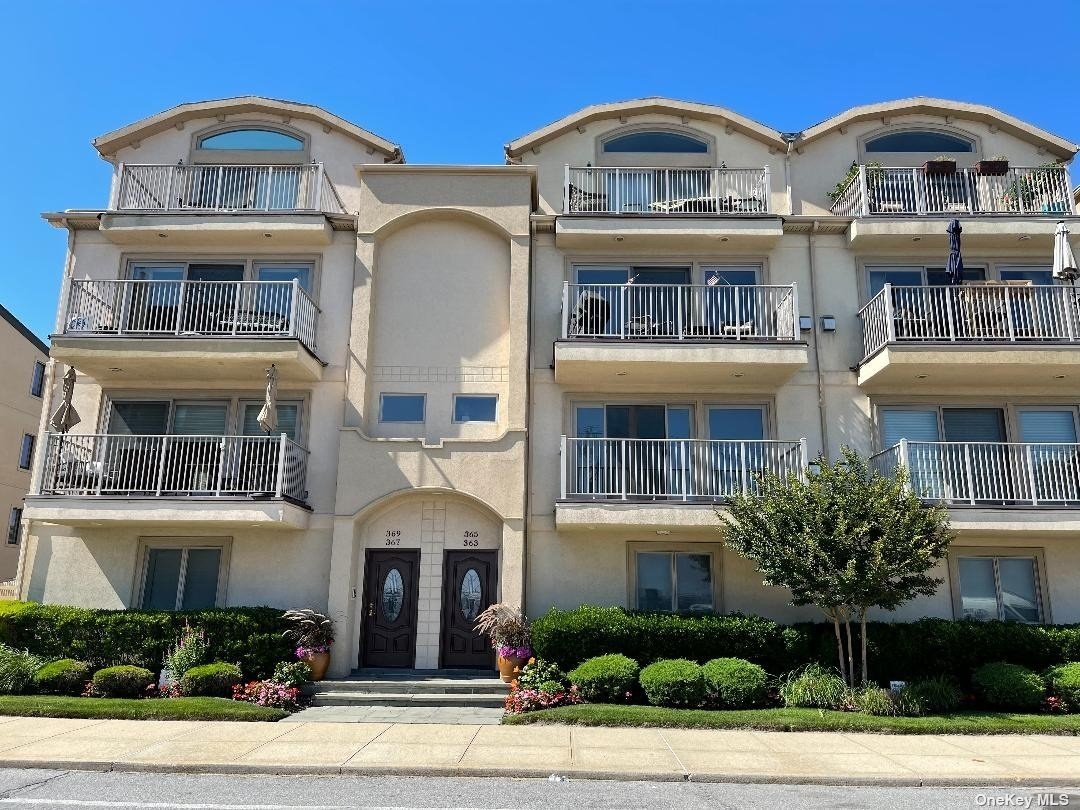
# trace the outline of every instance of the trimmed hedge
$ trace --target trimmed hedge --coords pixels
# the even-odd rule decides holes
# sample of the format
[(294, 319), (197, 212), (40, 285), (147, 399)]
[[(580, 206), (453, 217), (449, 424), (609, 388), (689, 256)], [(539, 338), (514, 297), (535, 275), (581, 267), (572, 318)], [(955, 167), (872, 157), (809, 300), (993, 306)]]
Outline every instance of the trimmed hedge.
[(1071, 712), (1080, 709), (1080, 662), (1071, 662), (1066, 664), (1059, 665), (1048, 668), (1044, 674), (1047, 684), (1052, 693), (1061, 697), (1069, 704)]
[(158, 672), (168, 650), (187, 624), (205, 631), (210, 646), (209, 659), (236, 662), (249, 677), (258, 679), (270, 677), (277, 662), (294, 659), (293, 645), (281, 635), (288, 627), (280, 610), (268, 607), (236, 607), (189, 611), (98, 610), (59, 605), (0, 601), (0, 641), (36, 654), (45, 659), (72, 658), (84, 661), (96, 668), (117, 664), (130, 664)]
[(1001, 662), (987, 664), (977, 669), (972, 676), (972, 683), (978, 695), (987, 706), (998, 709), (1033, 710), (1038, 708), (1046, 692), (1046, 684), (1040, 675), (1023, 666)]
[(707, 662), (702, 668), (709, 697), (711, 703), (720, 708), (737, 709), (747, 709), (762, 705), (767, 700), (769, 679), (765, 670), (759, 666), (740, 658), (718, 658)]
[(650, 704), (657, 706), (672, 707), (695, 708), (702, 704), (706, 693), (706, 685), (701, 665), (687, 659), (668, 659), (655, 662), (642, 670), (640, 676), (641, 686)]
[[(825, 622), (783, 625), (761, 617), (742, 615), (685, 615), (632, 612), (617, 607), (584, 606), (568, 611), (553, 609), (533, 622), (532, 643), (535, 654), (567, 669), (592, 656), (621, 652), (645, 665), (664, 658), (692, 657), (701, 664), (713, 658), (738, 657), (759, 665), (775, 676), (813, 662), (835, 668), (837, 657), (833, 627)], [(1040, 672), (1051, 666), (1080, 660), (1080, 625), (1033, 625), (995, 621), (928, 619), (902, 623), (871, 622), (868, 627), (868, 652), (870, 675), (884, 686), (892, 679), (913, 681), (947, 675), (963, 686), (969, 684), (972, 672), (984, 664), (999, 661), (1019, 664)]]
[(135, 666), (121, 665), (101, 669), (94, 673), (92, 680), (94, 690), (99, 696), (115, 698), (136, 698), (145, 696), (148, 688), (157, 682), (154, 674), (147, 669)]
[(232, 664), (221, 662), (214, 662), (208, 664), (192, 667), (179, 679), (180, 691), (183, 696), (194, 697), (200, 696), (211, 697), (232, 697), (232, 688), (243, 681), (241, 669)]
[(592, 702), (621, 703), (626, 701), (636, 688), (640, 669), (638, 663), (632, 659), (620, 654), (608, 654), (587, 659), (567, 674), (567, 678), (572, 685), (576, 686), (584, 699)]
[(84, 662), (71, 659), (61, 659), (49, 663), (37, 670), (33, 677), (33, 684), (35, 691), (45, 694), (78, 696), (82, 694), (86, 684), (90, 679), (92, 670), (90, 666)]

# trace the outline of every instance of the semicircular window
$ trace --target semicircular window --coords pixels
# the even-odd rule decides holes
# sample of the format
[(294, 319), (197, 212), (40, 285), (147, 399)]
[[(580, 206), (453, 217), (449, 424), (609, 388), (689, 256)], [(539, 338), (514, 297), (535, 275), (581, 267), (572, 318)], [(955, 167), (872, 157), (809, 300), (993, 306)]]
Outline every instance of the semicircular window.
[(614, 137), (604, 142), (602, 148), (605, 153), (681, 153), (704, 154), (708, 152), (708, 145), (704, 140), (680, 133), (664, 131), (641, 131)]
[(934, 152), (939, 153), (974, 152), (974, 145), (972, 141), (956, 135), (931, 130), (904, 130), (881, 135), (866, 142), (864, 150), (868, 153), (889, 152)]
[(467, 621), (473, 621), (480, 612), (483, 594), (481, 581), (476, 569), (469, 568), (462, 579), (460, 597), (460, 606), (463, 617)]
[(392, 568), (385, 577), (382, 590), (382, 605), (385, 618), (389, 621), (395, 621), (400, 614), (403, 606), (403, 580), (401, 574), (396, 568)]
[(305, 145), (302, 139), (274, 130), (251, 128), (243, 128), (212, 134), (199, 139), (197, 148), (207, 150), (290, 151), (302, 151)]

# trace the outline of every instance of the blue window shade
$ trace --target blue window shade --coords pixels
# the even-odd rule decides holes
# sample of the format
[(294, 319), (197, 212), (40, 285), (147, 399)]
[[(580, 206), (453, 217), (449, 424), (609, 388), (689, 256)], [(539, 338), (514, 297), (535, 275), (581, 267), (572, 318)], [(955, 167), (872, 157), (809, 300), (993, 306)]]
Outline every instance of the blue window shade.
[[(284, 433), (293, 441), (297, 441), (298, 431), (299, 407), (297, 403), (277, 402), (277, 413), (278, 427), (273, 435)], [(263, 401), (246, 403), (244, 407), (242, 434), (249, 436), (263, 436), (265, 432), (258, 423), (258, 416), (263, 406)]]
[(166, 432), (170, 406), (168, 402), (114, 402), (112, 408), (109, 425), (109, 433), (123, 435), (160, 435)]
[(709, 438), (720, 440), (759, 440), (764, 438), (764, 426), (763, 411), (759, 408), (710, 408), (709, 413)]
[(939, 441), (938, 416), (936, 409), (919, 410), (909, 409), (881, 409), (882, 431), (882, 443), (884, 448), (889, 448), (899, 443), (901, 439), (934, 442)]
[(496, 422), (497, 397), (493, 395), (459, 395), (454, 398), (454, 410), (453, 421), (458, 422)]
[(380, 417), (380, 422), (394, 422), (421, 423), (425, 421), (425, 397), (421, 394), (383, 394), (381, 398)]
[(999, 408), (944, 408), (942, 412), (942, 420), (946, 442), (1005, 442), (1004, 412)]
[(180, 607), (184, 610), (194, 610), (210, 608), (215, 606), (218, 584), (218, 576), (221, 553), (220, 548), (192, 548), (187, 550), (187, 561), (183, 594)]
[(191, 436), (204, 435), (224, 435), (226, 431), (227, 405), (220, 403), (180, 403), (175, 406), (172, 433), (176, 435), (187, 435)]
[(671, 132), (652, 131), (632, 133), (614, 138), (603, 144), (603, 151), (609, 153), (633, 152), (670, 153), (683, 153), (704, 154), (708, 152), (708, 145), (703, 141), (689, 136)]
[(277, 131), (258, 129), (239, 129), (212, 135), (201, 138), (197, 148), (209, 150), (247, 150), (258, 151), (262, 150), (295, 151), (303, 150), (304, 145), (301, 139)]
[(1021, 441), (1035, 443), (1075, 443), (1077, 439), (1074, 410), (1069, 409), (1059, 410), (1020, 410), (1018, 416)]
[(1052, 268), (1048, 267), (1003, 267), (998, 270), (1001, 280), (1026, 280), (1030, 281), (1035, 285), (1053, 285)]
[(637, 580), (636, 597), (638, 610), (670, 612), (674, 609), (674, 589), (672, 579), (672, 554), (668, 552), (640, 552), (636, 556), (637, 568), (636, 576)]
[(891, 133), (867, 141), (865, 148), (867, 153), (882, 152), (933, 152), (944, 153), (973, 152), (973, 143), (962, 138), (944, 133), (931, 131), (911, 130)]
[(183, 551), (182, 549), (149, 549), (148, 554), (147, 567), (142, 599), (142, 608), (154, 610), (174, 610), (176, 605)]

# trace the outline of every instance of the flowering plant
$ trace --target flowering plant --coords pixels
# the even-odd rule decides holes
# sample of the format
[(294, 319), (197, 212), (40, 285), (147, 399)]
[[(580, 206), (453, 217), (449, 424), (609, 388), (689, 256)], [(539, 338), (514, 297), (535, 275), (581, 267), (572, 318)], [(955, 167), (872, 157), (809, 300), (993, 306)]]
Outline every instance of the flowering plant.
[(284, 612), (283, 617), (292, 626), (283, 633), (284, 637), (293, 641), (301, 648), (315, 649), (322, 646), (328, 649), (334, 640), (333, 622), (329, 617), (310, 609), (295, 609)]
[(512, 688), (505, 702), (505, 711), (509, 714), (518, 714), (526, 712), (566, 705), (573, 705), (585, 703), (575, 686), (566, 689), (552, 681), (539, 688)]
[(532, 652), (529, 646), (500, 645), (497, 650), (499, 656), (506, 658), (517, 658), (526, 659), (530, 658)]
[(1068, 713), (1070, 708), (1066, 701), (1059, 696), (1052, 695), (1043, 699), (1041, 708), (1045, 713), (1054, 714), (1061, 714)]
[(302, 659), (313, 656), (317, 654), (329, 652), (331, 645), (325, 644), (306, 645), (298, 645), (295, 652), (298, 659)]
[(478, 615), (473, 628), (477, 634), (488, 636), (492, 646), (497, 650), (503, 647), (525, 649), (525, 653), (521, 657), (530, 657), (529, 645), (531, 640), (530, 626), (527, 619), (519, 609), (503, 603), (494, 603)]
[(300, 689), (270, 680), (264, 681), (252, 681), (246, 684), (239, 684), (233, 687), (233, 699), (253, 703), (257, 705), (289, 711), (297, 711), (300, 707), (299, 703)]

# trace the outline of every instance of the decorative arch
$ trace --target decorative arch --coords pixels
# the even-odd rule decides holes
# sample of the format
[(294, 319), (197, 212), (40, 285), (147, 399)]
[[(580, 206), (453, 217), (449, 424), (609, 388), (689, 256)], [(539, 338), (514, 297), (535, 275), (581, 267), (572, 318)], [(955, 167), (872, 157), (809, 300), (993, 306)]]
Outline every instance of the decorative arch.
[(511, 240), (516, 236), (499, 223), (483, 215), (467, 209), (445, 206), (421, 209), (408, 212), (395, 217), (380, 225), (372, 234), (377, 240), (381, 240), (404, 228), (425, 221), (441, 221), (462, 220), (478, 226), (503, 239)]
[(354, 525), (359, 527), (395, 508), (406, 501), (434, 497), (453, 499), (478, 509), (492, 519), (504, 524), (507, 519), (489, 502), (473, 494), (446, 487), (429, 486), (402, 488), (383, 495), (354, 512), (350, 517), (354, 521)]
[[(199, 130), (192, 135), (190, 153), (191, 163), (290, 164), (302, 164), (310, 161), (310, 136), (302, 130), (289, 126), (262, 120), (239, 120), (219, 124)], [(254, 131), (275, 134), (298, 143), (298, 147), (276, 148), (255, 148), (240, 146), (236, 148), (205, 148), (204, 141), (232, 133), (246, 132)]]

